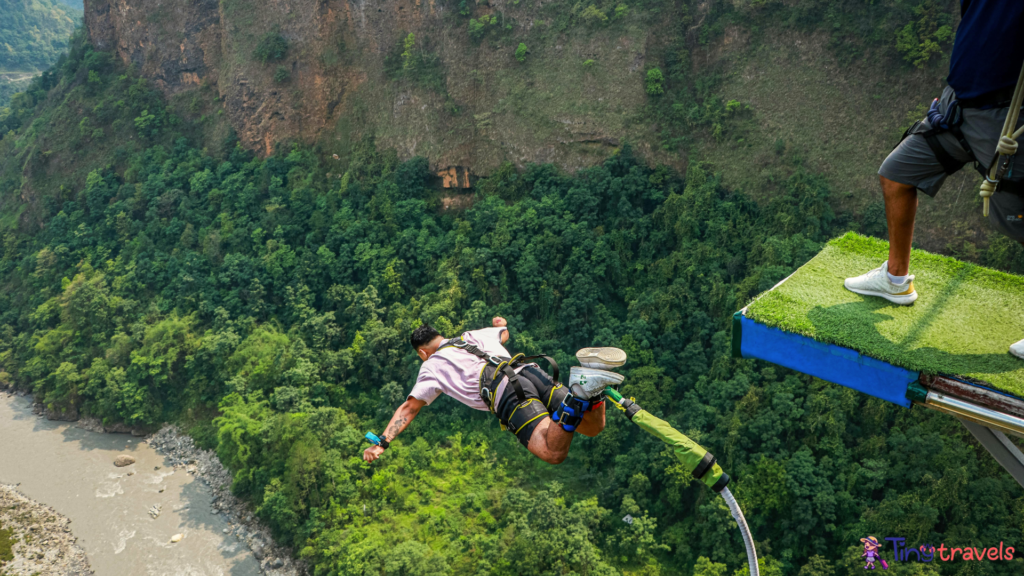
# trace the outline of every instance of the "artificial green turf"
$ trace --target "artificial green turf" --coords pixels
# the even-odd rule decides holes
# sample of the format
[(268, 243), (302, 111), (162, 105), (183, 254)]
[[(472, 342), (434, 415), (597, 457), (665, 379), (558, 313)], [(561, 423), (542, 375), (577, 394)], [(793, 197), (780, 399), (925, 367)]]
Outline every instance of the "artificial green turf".
[(913, 250), (910, 268), (919, 297), (913, 306), (898, 306), (880, 298), (857, 295), (844, 288), (844, 279), (862, 274), (881, 265), (888, 255), (888, 244), (883, 241), (849, 233), (828, 243), (820, 253), (779, 286), (759, 296), (747, 309), (746, 316), (757, 322), (856, 350), (868, 356), (912, 370), (932, 374), (962, 375), (985, 381), (995, 388), (1024, 397), (1024, 362), (1008, 353), (1008, 346), (1024, 337), (1024, 277), (1004, 273), (918, 250)]

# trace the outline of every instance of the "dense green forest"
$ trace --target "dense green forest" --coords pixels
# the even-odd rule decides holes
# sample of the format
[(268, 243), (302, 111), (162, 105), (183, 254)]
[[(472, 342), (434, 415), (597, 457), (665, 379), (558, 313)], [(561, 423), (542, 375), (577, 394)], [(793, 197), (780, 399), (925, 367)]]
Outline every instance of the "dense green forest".
[(82, 6), (80, 1), (75, 8), (68, 3), (55, 0), (0, 0), (0, 109), (8, 104), (12, 95), (28, 86), (21, 78), (25, 73), (33, 73), (45, 70), (54, 64), (62, 53), (66, 51), (71, 33), (82, 17)]
[(82, 15), (81, 11), (56, 0), (0, 0), (0, 72), (18, 72), (41, 71), (50, 67), (67, 48), (69, 38)]
[[(723, 502), (683, 473), (661, 446), (614, 413), (598, 438), (578, 438), (567, 463), (553, 468), (534, 459), (486, 413), (472, 412), (446, 397), (426, 409), (377, 464), (362, 463), (363, 431), (381, 429), (412, 383), (419, 363), (406, 341), (410, 330), (424, 320), (448, 335), (483, 326), (496, 314), (509, 319), (514, 351), (553, 354), (563, 366), (582, 345), (620, 346), (630, 354), (623, 391), (718, 455), (754, 532), (766, 576), (845, 576), (862, 573), (860, 537), (904, 536), (911, 543), (979, 546), (1024, 541), (1024, 493), (954, 419), (924, 410), (907, 410), (786, 370), (729, 356), (730, 314), (814, 255), (826, 240), (848, 230), (882, 234), (878, 222), (839, 211), (829, 186), (791, 147), (779, 146), (772, 161), (779, 177), (755, 199), (722, 185), (723, 166), (694, 162), (684, 174), (639, 162), (627, 144), (598, 166), (567, 175), (548, 165), (506, 166), (476, 184), (467, 208), (444, 209), (446, 196), (422, 157), (403, 162), (369, 138), (351, 144), (351, 154), (334, 160), (331, 150), (293, 145), (264, 160), (241, 148), (234, 137), (211, 143), (203, 138), (207, 115), (188, 121), (146, 80), (91, 47), (79, 33), (68, 54), (0, 112), (0, 223), (4, 227), (0, 257), (0, 380), (31, 391), (56, 415), (89, 414), (146, 428), (177, 420), (234, 471), (233, 488), (318, 575), (644, 575), (743, 576), (744, 546)], [(651, 114), (674, 115), (665, 140), (726, 122), (728, 103), (667, 65), (659, 82), (676, 103), (653, 102)], [(899, 563), (889, 568), (896, 575), (1011, 576), (1024, 568), (1021, 558), (1011, 562)], [(1020, 273), (1024, 268), (1024, 250), (998, 238), (974, 252), (980, 263)], [(752, 1), (793, 19), (790, 5)], [(801, 7), (829, 13), (827, 2), (802, 2)], [(834, 20), (853, 29), (863, 21), (840, 15)], [(87, 167), (81, 179), (62, 158)]]

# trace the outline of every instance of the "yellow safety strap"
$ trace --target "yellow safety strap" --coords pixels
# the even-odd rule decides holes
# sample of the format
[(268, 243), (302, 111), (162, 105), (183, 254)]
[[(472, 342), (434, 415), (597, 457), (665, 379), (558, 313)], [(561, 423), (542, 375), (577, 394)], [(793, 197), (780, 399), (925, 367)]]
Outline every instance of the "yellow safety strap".
[[(527, 406), (538, 400), (534, 398), (530, 398), (525, 402), (516, 406), (510, 414), (508, 420), (509, 423), (511, 423), (513, 419), (515, 414), (519, 408)], [(537, 419), (536, 417), (521, 425), (516, 431), (521, 430), (525, 426), (531, 422)], [(543, 416), (542, 414), (537, 417)], [(503, 427), (504, 430), (504, 424)]]
[(558, 385), (552, 387), (551, 391), (549, 393), (549, 397), (545, 403), (548, 406), (550, 406), (551, 401), (553, 398), (553, 393), (558, 389), (564, 387), (560, 384), (556, 384)]
[(549, 413), (545, 412), (540, 414), (539, 414), (525, 423), (521, 426), (520, 425), (519, 430), (521, 430), (527, 426), (534, 421), (545, 416)]

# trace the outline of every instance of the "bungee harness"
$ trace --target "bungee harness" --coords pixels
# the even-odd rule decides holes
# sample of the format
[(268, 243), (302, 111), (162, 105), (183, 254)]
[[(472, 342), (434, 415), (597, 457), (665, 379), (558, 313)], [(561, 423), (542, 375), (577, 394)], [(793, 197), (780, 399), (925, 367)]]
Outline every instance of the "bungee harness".
[[(520, 353), (508, 358), (488, 354), (460, 337), (451, 339), (443, 343), (437, 350), (452, 347), (465, 351), (485, 361), (478, 378), (479, 394), (491, 413), (498, 417), (502, 430), (507, 430), (514, 434), (534, 421), (548, 414), (556, 392), (564, 388), (559, 381), (559, 368), (557, 362), (549, 356), (543, 355), (526, 356)], [(554, 384), (548, 398), (544, 400), (545, 408), (544, 412), (525, 410), (531, 404), (540, 400), (527, 397), (520, 382), (520, 376), (515, 370), (538, 359), (544, 359), (550, 364), (553, 373), (551, 376)], [(518, 403), (507, 419), (503, 419), (497, 412), (497, 406), (501, 398), (496, 397), (497, 389), (503, 378), (507, 378), (516, 395)]]
[[(904, 133), (900, 141), (912, 134), (922, 135), (948, 176), (963, 168), (964, 163), (956, 159), (943, 147), (938, 135), (946, 131), (954, 136), (962, 148), (973, 161), (974, 168), (983, 178), (979, 194), (983, 199), (983, 214), (988, 218), (991, 196), (997, 192), (1003, 192), (1024, 195), (1024, 182), (1003, 179), (1012, 174), (1011, 166), (1013, 157), (1018, 149), (1017, 139), (1024, 133), (1024, 127), (1014, 131), (1019, 119), (1021, 107), (1024, 102), (1024, 65), (1015, 88), (1006, 88), (975, 98), (950, 100), (944, 113), (939, 111), (939, 98), (934, 99), (926, 116), (931, 128), (923, 132), (914, 132), (921, 122), (916, 123)], [(961, 130), (964, 119), (963, 114), (964, 109), (987, 109), (1009, 107), (993, 159), (987, 167), (982, 166)]]

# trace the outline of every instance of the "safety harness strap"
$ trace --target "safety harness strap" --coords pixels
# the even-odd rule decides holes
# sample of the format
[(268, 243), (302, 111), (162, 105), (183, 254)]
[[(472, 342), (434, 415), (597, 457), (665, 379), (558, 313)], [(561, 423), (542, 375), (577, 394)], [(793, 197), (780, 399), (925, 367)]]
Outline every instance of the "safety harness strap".
[[(521, 403), (526, 402), (526, 396), (523, 390), (518, 376), (510, 364), (506, 363), (501, 370), (504, 375), (508, 378), (509, 385), (512, 386), (517, 396), (517, 400)], [(495, 399), (496, 402), (499, 399)]]
[(962, 168), (965, 163), (955, 159), (942, 145), (938, 137), (942, 132), (948, 132), (955, 137), (961, 147), (971, 160), (977, 165), (977, 160), (969, 143), (960, 128), (964, 120), (963, 109), (958, 100), (954, 99), (948, 103), (944, 112), (940, 112), (940, 100), (935, 98), (927, 114), (927, 119), (931, 129), (922, 133), (929, 147), (933, 152), (947, 174), (951, 175)]
[[(951, 175), (957, 172), (963, 167), (964, 163), (957, 160), (950, 154), (946, 151), (937, 135), (944, 130), (934, 128), (921, 134), (943, 168), (947, 175)], [(968, 154), (973, 158), (973, 153), (962, 133), (958, 127), (951, 127), (948, 131), (957, 138), (960, 144)]]
[(525, 357), (521, 360), (523, 364), (531, 362), (537, 359), (545, 359), (551, 367), (553, 373), (552, 375), (552, 379), (555, 384), (559, 384), (559, 367), (556, 361), (552, 357), (545, 355), (535, 355), (533, 356)]
[(488, 363), (494, 370), (488, 370), (486, 366), (481, 375), (480, 387), (481, 391), (481, 397), (494, 413), (498, 400), (495, 396), (496, 388), (502, 376), (506, 377), (515, 392), (519, 403), (523, 404), (527, 399), (515, 368), (533, 359), (542, 358), (546, 359), (554, 368), (554, 378), (557, 383), (558, 376), (558, 367), (554, 360), (548, 356), (542, 355), (527, 357), (522, 354), (518, 354), (510, 359), (489, 355), (475, 346), (460, 338), (448, 340), (441, 345), (438, 350), (448, 347), (455, 347), (468, 352)]

